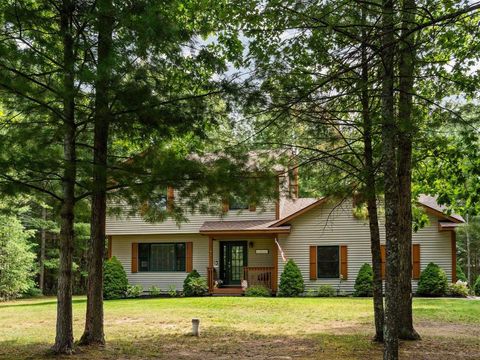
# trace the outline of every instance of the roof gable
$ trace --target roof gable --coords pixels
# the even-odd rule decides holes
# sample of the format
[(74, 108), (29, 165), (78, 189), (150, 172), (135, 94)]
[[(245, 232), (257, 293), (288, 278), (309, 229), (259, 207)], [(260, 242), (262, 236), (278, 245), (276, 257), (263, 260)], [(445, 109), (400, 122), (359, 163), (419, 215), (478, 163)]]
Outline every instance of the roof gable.
[(465, 221), (462, 216), (453, 213), (451, 214), (447, 214), (444, 212), (448, 209), (446, 206), (438, 204), (436, 197), (422, 194), (418, 197), (417, 203), (424, 207), (435, 216), (451, 221), (455, 223), (464, 223)]
[[(318, 199), (306, 198), (300, 198), (296, 200), (300, 206), (289, 205), (291, 210), (285, 214), (277, 221), (273, 222), (271, 226), (279, 226), (283, 225), (297, 217), (325, 203), (329, 197), (323, 197)], [(445, 219), (455, 223), (465, 223), (464, 219), (459, 214), (445, 214), (444, 212), (447, 208), (446, 206), (438, 204), (435, 197), (425, 195), (421, 195), (417, 201), (417, 203), (424, 207), (434, 215), (442, 219)]]

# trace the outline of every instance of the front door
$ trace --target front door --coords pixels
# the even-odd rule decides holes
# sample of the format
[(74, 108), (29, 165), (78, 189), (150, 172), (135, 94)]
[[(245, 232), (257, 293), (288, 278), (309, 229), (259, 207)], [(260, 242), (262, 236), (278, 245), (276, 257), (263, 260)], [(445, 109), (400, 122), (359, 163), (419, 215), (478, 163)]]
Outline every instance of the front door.
[(220, 242), (220, 277), (224, 285), (240, 285), (243, 278), (243, 269), (247, 264), (247, 241), (226, 241), (224, 242)]

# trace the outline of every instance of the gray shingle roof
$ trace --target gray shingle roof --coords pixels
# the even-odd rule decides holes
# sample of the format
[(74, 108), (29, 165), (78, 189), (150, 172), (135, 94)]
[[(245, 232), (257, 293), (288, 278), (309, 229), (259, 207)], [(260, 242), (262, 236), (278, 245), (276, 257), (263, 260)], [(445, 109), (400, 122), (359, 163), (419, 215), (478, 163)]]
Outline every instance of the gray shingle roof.
[(453, 213), (449, 214), (447, 213), (448, 207), (447, 206), (438, 204), (437, 199), (437, 197), (421, 194), (423, 195), (420, 195), (417, 201), (420, 204), (442, 213), (446, 216), (461, 222), (465, 222), (465, 221), (462, 216)]
[(263, 231), (289, 231), (291, 226), (269, 227), (276, 222), (276, 220), (243, 220), (239, 221), (205, 221), (199, 231), (204, 233), (207, 232), (217, 232), (240, 231), (246, 231), (250, 232)]
[[(199, 231), (205, 233), (213, 232), (246, 231), (246, 232), (289, 231), (291, 226), (287, 225), (275, 226), (273, 225), (280, 222), (284, 219), (318, 202), (319, 204), (322, 199), (312, 198), (300, 198), (296, 199), (283, 199), (280, 205), (280, 219), (276, 220), (252, 220), (230, 221), (205, 221)], [(421, 195), (417, 201), (419, 204), (444, 214), (447, 219), (449, 218), (464, 223), (464, 219), (459, 215), (446, 213), (447, 207), (438, 204), (435, 197), (425, 195)], [(441, 225), (444, 228), (451, 227), (446, 223)]]
[(299, 211), (308, 206), (314, 203), (319, 199), (316, 198), (299, 198), (295, 199), (282, 199), (280, 206), (280, 219), (284, 218), (291, 215), (292, 214)]

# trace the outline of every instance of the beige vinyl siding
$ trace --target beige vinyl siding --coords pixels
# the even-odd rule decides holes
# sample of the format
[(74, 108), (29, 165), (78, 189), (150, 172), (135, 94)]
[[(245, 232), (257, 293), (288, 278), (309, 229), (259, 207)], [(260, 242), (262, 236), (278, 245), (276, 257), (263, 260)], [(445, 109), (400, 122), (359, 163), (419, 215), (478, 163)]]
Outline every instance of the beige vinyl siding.
[[(275, 220), (275, 206), (274, 202), (270, 202), (262, 206), (257, 206), (255, 211), (244, 210), (240, 211), (236, 210), (231, 210), (222, 217), (218, 215), (191, 213), (185, 208), (185, 214), (189, 221), (177, 225), (171, 218), (161, 223), (148, 223), (139, 215), (128, 216), (128, 206), (124, 205), (123, 216), (107, 216), (106, 225), (106, 235), (148, 234), (185, 234), (198, 233), (200, 228), (205, 221), (218, 221), (223, 220), (227, 221), (242, 220)], [(177, 198), (175, 201), (179, 201)]]
[[(353, 292), (355, 279), (363, 263), (371, 263), (370, 240), (368, 221), (356, 219), (352, 213), (352, 206), (350, 201), (345, 201), (341, 204), (328, 204), (322, 205), (291, 221), (291, 234), (280, 236), (279, 242), (285, 253), (287, 259), (293, 259), (299, 266), (303, 275), (307, 289), (314, 289), (322, 284), (328, 284), (348, 293)], [(342, 282), (338, 279), (327, 279), (309, 280), (309, 247), (312, 245), (320, 246), (325, 245), (348, 245), (348, 279)], [(429, 215), (430, 224), (413, 235), (413, 243), (420, 243), (421, 270), (423, 270), (429, 262), (435, 262), (446, 271), (448, 277), (451, 281), (451, 251), (450, 232), (438, 232), (438, 218)], [(283, 270), (284, 264), (279, 253), (279, 275)], [(380, 227), (382, 243), (384, 243), (384, 227), (382, 223)], [(416, 289), (416, 280), (412, 284)]]
[[(272, 250), (274, 245), (274, 238), (242, 238), (241, 235), (237, 238), (215, 238), (213, 242), (213, 261), (214, 267), (217, 271), (217, 275), (219, 273), (220, 257), (220, 241), (247, 241), (248, 257), (248, 266), (255, 267), (269, 267), (273, 266)], [(269, 250), (269, 254), (257, 254), (256, 251), (258, 249), (265, 249)], [(253, 242), (253, 247), (248, 246), (250, 242)]]
[[(346, 201), (341, 204), (324, 204), (307, 212), (291, 221), (291, 233), (279, 236), (279, 242), (288, 259), (294, 259), (301, 269), (307, 289), (314, 289), (322, 284), (328, 284), (347, 293), (353, 292), (355, 279), (362, 264), (371, 263), (369, 221), (356, 219), (353, 215), (350, 201)], [(131, 242), (193, 242), (193, 268), (197, 270), (205, 277), (208, 264), (208, 237), (195, 233), (204, 221), (211, 218), (201, 216), (193, 218), (186, 228), (180, 230), (173, 225), (169, 227), (167, 223), (151, 225), (140, 221), (132, 226), (132, 222), (118, 223), (117, 230), (126, 234), (118, 235), (110, 229), (109, 235), (112, 235), (112, 255), (118, 257), (125, 269), (130, 283), (142, 285), (146, 291), (152, 285), (158, 286), (165, 291), (171, 284), (181, 290), (186, 273), (165, 272), (151, 273), (140, 272), (131, 274)], [(413, 235), (413, 244), (420, 244), (420, 262), (422, 271), (429, 262), (434, 262), (444, 269), (451, 281), (451, 232), (438, 232), (438, 218), (429, 214), (430, 223)], [(309, 279), (309, 249), (312, 245), (316, 246), (327, 245), (348, 245), (348, 279), (340, 283), (339, 279)], [(253, 248), (248, 247), (248, 258), (249, 266), (273, 266), (272, 251), (275, 241), (270, 238), (250, 238), (239, 236), (234, 238), (228, 236), (225, 240), (254, 242)], [(222, 238), (216, 237), (214, 243), (214, 265), (219, 271), (219, 242)], [(278, 252), (279, 278), (284, 265), (280, 252)], [(270, 254), (256, 254), (255, 249), (268, 249)], [(382, 243), (384, 243), (384, 225), (380, 225)], [(155, 231), (163, 231), (163, 233), (148, 234)], [(414, 291), (416, 287), (416, 281), (413, 281)]]
[(193, 268), (206, 278), (206, 271), (208, 264), (208, 237), (197, 234), (195, 235), (118, 235), (112, 236), (112, 256), (117, 257), (122, 264), (126, 272), (129, 283), (136, 285), (142, 285), (145, 291), (153, 285), (159, 287), (164, 292), (168, 290), (169, 286), (174, 285), (178, 290), (182, 290), (183, 286), (183, 282), (187, 274), (186, 272), (143, 272), (131, 273), (131, 255), (132, 243), (158, 243), (165, 242), (169, 243), (174, 242), (193, 242)]
[[(449, 281), (452, 281), (452, 262), (451, 239), (451, 231), (439, 231), (438, 218), (429, 214), (429, 225), (413, 234), (413, 243), (417, 243), (420, 244), (420, 266), (421, 272), (431, 262), (433, 262), (440, 266), (446, 273)], [(414, 289), (416, 288), (417, 281), (413, 281)]]
[[(197, 234), (188, 235), (184, 234), (174, 235), (116, 235), (112, 236), (112, 256), (117, 257), (122, 264), (126, 272), (130, 284), (138, 285), (142, 285), (145, 291), (153, 285), (160, 287), (162, 291), (166, 291), (170, 285), (175, 285), (178, 291), (183, 288), (183, 282), (187, 274), (186, 272), (143, 272), (131, 273), (131, 253), (132, 243), (189, 242), (193, 242), (193, 269), (197, 270), (205, 279), (207, 275), (208, 257), (208, 237)], [(219, 241), (247, 241), (248, 255), (248, 262), (249, 266), (273, 266), (272, 249), (275, 241), (271, 238), (263, 238), (247, 239), (239, 237), (235, 239), (230, 238), (224, 239), (217, 239), (213, 242), (214, 250), (214, 266), (219, 272)], [(255, 249), (268, 249), (270, 254), (256, 254)], [(248, 242), (253, 242), (253, 247), (248, 246)]]
[[(268, 239), (258, 239), (250, 240), (253, 241), (253, 247), (248, 249), (248, 266), (253, 267), (272, 267), (273, 265), (272, 251), (274, 244), (274, 239), (270, 238)], [(268, 250), (268, 254), (257, 254), (255, 250)]]

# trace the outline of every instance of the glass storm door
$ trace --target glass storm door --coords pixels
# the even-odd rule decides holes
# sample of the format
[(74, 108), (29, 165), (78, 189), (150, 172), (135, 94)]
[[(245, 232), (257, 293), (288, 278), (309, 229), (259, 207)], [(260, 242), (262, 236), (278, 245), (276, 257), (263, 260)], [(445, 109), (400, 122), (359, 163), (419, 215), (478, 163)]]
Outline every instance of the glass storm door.
[(235, 242), (220, 242), (220, 272), (224, 285), (240, 285), (243, 277), (244, 266), (247, 266), (247, 241), (237, 241)]

